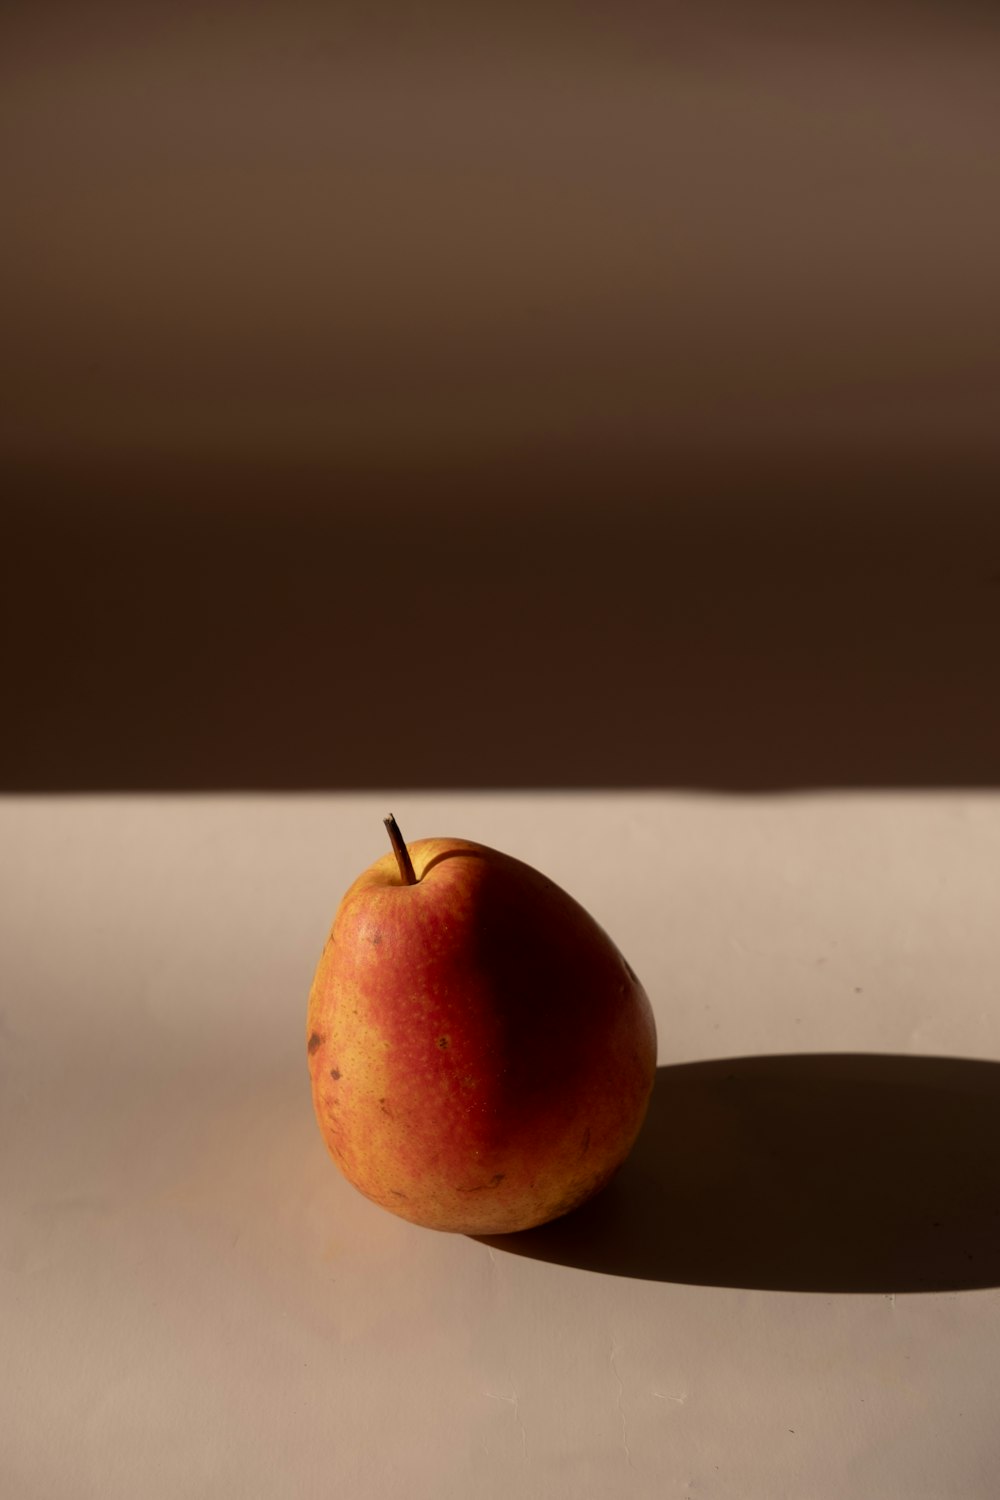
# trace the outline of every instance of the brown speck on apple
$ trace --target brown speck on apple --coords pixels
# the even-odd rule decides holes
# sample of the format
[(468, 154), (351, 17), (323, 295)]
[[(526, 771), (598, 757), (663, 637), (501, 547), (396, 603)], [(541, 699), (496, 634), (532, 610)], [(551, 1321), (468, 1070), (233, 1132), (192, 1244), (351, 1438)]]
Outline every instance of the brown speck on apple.
[(457, 1190), (462, 1193), (475, 1193), (487, 1190), (492, 1187), (497, 1187), (505, 1178), (505, 1173), (497, 1173), (492, 1176), (489, 1182), (479, 1184), (469, 1187), (459, 1187)]

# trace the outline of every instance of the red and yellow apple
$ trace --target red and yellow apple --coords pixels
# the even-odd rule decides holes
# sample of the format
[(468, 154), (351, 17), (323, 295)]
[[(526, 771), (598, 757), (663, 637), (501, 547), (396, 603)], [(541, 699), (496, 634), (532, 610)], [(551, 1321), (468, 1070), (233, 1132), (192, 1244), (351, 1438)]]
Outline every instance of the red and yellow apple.
[(386, 820), (394, 848), (354, 881), (339, 907), (315, 975), (308, 1006), (307, 1045), (315, 1111), (325, 1142), (342, 1172), (363, 1194), (396, 1214), (428, 1228), (489, 1235), (524, 1229), (567, 1213), (600, 1189), (625, 1159), (640, 1130), (651, 1092), (656, 1064), (656, 1034), (650, 1003), (636, 976), (605, 932), (579, 904), (542, 874), (510, 856), (458, 838), (431, 838), (405, 846), (392, 818)]

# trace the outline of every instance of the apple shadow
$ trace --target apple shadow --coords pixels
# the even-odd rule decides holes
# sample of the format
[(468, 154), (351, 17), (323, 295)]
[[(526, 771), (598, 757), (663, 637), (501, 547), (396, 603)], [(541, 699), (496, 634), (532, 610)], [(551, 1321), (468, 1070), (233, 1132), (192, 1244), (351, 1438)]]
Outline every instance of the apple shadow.
[(582, 1209), (547, 1226), (483, 1241), (511, 1253), (613, 1275), (704, 1285), (810, 1292), (923, 1292), (1000, 1286), (1000, 1063), (956, 1058), (853, 1054), (814, 1054), (725, 1059), (659, 1068), (649, 1113), (635, 1150), (610, 1186)]

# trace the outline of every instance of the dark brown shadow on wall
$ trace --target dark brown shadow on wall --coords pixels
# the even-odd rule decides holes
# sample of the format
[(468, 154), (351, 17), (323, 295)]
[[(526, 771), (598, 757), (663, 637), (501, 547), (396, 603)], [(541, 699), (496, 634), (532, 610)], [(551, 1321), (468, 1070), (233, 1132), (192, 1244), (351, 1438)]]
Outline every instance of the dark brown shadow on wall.
[(0, 60), (4, 202), (0, 285), (7, 294), (0, 343), (0, 790), (19, 791), (381, 788), (985, 786), (1000, 785), (1000, 344), (996, 325), (1000, 224), (995, 151), (999, 13), (972, 0), (769, 0), (662, 6), (399, 4), (194, 5), (98, 0), (87, 6), (7, 0)]
[(739, 1058), (660, 1068), (646, 1125), (632, 1156), (610, 1187), (584, 1208), (546, 1227), (488, 1241), (499, 1249), (588, 1270), (652, 1280), (788, 1291), (897, 1293), (971, 1289), (1000, 1286), (1000, 1064), (956, 1058), (819, 1054)]
[(875, 456), (758, 457), (751, 465), (688, 452), (625, 462), (618, 455), (438, 465), (241, 464), (206, 460), (7, 463), (1, 561), (4, 732), (0, 746), (0, 788), (9, 791), (535, 787), (684, 787), (756, 790), (817, 786), (995, 786), (1000, 780), (1000, 468), (984, 460), (920, 463)]

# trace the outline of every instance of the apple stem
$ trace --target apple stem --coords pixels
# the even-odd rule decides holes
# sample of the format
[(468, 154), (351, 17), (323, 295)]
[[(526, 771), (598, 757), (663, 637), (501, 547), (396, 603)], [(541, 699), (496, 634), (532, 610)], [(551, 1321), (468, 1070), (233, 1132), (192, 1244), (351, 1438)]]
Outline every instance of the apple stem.
[(415, 885), (418, 881), (405, 842), (394, 817), (390, 814), (384, 821), (397, 862), (402, 883), (408, 885)]

